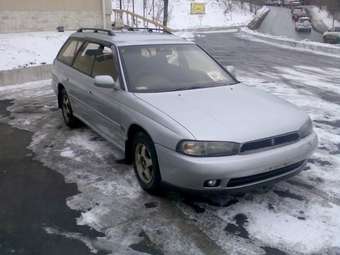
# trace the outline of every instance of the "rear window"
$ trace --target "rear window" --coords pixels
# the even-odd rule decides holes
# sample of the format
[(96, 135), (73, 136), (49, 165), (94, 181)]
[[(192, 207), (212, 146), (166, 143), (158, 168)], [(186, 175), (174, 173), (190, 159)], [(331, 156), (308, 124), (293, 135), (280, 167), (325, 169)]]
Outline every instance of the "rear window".
[(69, 39), (62, 48), (58, 56), (57, 57), (58, 60), (68, 65), (71, 65), (75, 56), (82, 44), (82, 41), (81, 41), (77, 39)]

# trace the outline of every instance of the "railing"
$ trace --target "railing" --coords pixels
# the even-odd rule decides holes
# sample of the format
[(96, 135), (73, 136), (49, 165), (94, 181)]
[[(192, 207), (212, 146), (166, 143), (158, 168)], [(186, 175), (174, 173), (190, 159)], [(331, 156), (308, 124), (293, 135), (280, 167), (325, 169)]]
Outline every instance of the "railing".
[(160, 21), (156, 20), (149, 19), (140, 15), (134, 13), (126, 10), (117, 9), (113, 9), (114, 25), (114, 27), (120, 28), (125, 26), (130, 27), (152, 27), (170, 32), (172, 30), (171, 29), (165, 26), (162, 25)]

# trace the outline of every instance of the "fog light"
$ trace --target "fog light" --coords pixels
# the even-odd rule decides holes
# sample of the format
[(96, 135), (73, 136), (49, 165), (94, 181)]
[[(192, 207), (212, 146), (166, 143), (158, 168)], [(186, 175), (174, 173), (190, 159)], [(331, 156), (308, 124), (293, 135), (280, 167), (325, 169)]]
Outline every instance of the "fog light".
[(220, 182), (220, 180), (216, 180), (213, 179), (209, 180), (208, 180), (204, 182), (204, 186), (207, 187), (215, 187), (219, 186)]

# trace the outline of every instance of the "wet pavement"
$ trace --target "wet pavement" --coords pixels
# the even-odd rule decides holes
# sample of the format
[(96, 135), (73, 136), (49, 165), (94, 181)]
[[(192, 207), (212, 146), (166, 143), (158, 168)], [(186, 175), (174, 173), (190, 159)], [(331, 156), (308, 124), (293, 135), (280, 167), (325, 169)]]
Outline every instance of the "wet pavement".
[[(90, 250), (83, 242), (58, 235), (51, 235), (46, 232), (46, 228), (51, 227), (72, 233), (80, 233), (90, 238), (96, 238), (103, 235), (95, 231), (86, 226), (77, 226), (76, 222), (76, 218), (80, 216), (79, 212), (70, 209), (65, 203), (67, 198), (78, 193), (76, 184), (66, 184), (62, 175), (42, 165), (39, 161), (35, 160), (32, 151), (26, 148), (31, 143), (32, 135), (30, 132), (17, 129), (6, 124), (0, 123), (0, 139), (1, 143), (0, 152), (0, 255), (13, 254), (30, 255), (91, 254)], [(12, 102), (7, 100), (5, 101), (0, 101), (0, 116), (4, 117), (9, 114), (5, 110)], [(101, 252), (97, 254), (105, 254)]]
[(259, 28), (258, 31), (262, 33), (277, 36), (281, 36), (297, 40), (308, 40), (318, 42), (322, 42), (322, 35), (313, 29), (311, 33), (303, 32), (295, 32), (295, 23), (291, 16), (290, 9), (285, 7), (270, 7), (270, 11)]

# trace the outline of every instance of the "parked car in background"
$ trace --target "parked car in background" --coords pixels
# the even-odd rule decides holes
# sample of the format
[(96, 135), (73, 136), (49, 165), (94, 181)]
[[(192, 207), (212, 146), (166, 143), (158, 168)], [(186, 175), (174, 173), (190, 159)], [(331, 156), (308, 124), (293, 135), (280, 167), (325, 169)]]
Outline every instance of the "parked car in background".
[(301, 2), (299, 1), (291, 1), (289, 5), (289, 6), (292, 10), (294, 7), (301, 6)]
[(298, 32), (309, 32), (309, 34), (312, 30), (312, 26), (311, 21), (309, 17), (301, 17), (297, 20), (299, 21), (296, 21), (295, 26), (295, 30)]
[(289, 6), (290, 4), (293, 0), (283, 0), (283, 5), (285, 6)]
[(266, 0), (265, 3), (266, 5), (277, 6), (281, 6), (282, 4), (282, 0)]
[(302, 7), (295, 7), (291, 10), (292, 18), (294, 21), (298, 21), (298, 19), (302, 17), (306, 17), (307, 15), (305, 9)]
[(326, 32), (323, 35), (323, 40), (325, 43), (336, 44), (340, 44), (340, 27), (335, 27), (331, 29), (330, 29)]
[(56, 94), (66, 126), (75, 127), (79, 118), (99, 134), (125, 153), (126, 161), (132, 163), (138, 180), (142, 188), (151, 193), (156, 193), (161, 187), (161, 182), (186, 189), (204, 191), (234, 191), (275, 182), (295, 175), (303, 170), (308, 159), (316, 148), (318, 141), (311, 119), (304, 111), (284, 100), (253, 87), (243, 84), (236, 79), (231, 67), (225, 67), (193, 42), (184, 40), (169, 33), (149, 28), (145, 32), (137, 31), (114, 31), (86, 28), (72, 34), (60, 51), (54, 62), (52, 72), (52, 87)]

